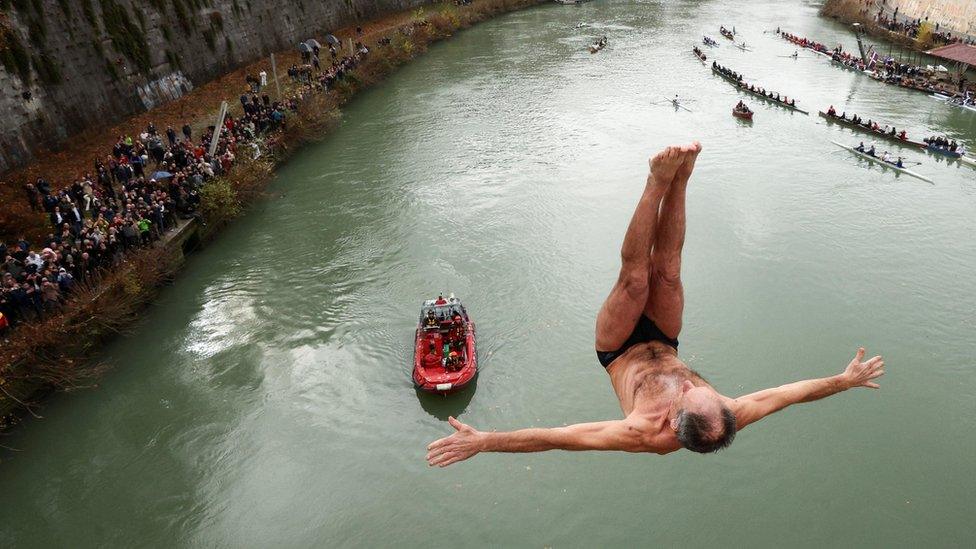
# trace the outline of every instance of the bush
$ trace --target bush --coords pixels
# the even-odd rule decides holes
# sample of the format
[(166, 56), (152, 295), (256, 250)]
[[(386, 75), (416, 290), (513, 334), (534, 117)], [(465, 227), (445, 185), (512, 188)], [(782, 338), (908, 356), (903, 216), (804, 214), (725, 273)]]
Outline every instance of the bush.
[(227, 178), (222, 177), (213, 180), (205, 184), (200, 191), (200, 210), (206, 221), (213, 225), (222, 225), (237, 216), (241, 210), (239, 198)]

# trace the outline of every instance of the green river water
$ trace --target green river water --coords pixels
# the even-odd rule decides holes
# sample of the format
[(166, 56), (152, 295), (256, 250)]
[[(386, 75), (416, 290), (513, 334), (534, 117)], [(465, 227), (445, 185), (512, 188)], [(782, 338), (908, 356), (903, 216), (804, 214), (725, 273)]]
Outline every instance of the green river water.
[[(302, 152), (280, 170), (267, 198), (198, 254), (129, 335), (106, 347), (103, 359), (114, 367), (96, 389), (58, 396), (2, 443), (21, 452), (4, 451), (0, 474), (0, 538), (5, 546), (34, 547), (543, 547), (679, 546), (858, 547), (972, 546), (976, 495), (976, 275), (976, 171), (920, 152), (901, 150), (934, 185), (870, 166), (829, 143), (857, 138), (815, 116), (828, 105), (905, 127), (914, 138), (943, 131), (976, 149), (976, 115), (833, 66), (823, 58), (785, 59), (795, 48), (767, 31), (779, 25), (792, 32), (855, 48), (846, 27), (818, 17), (816, 3), (599, 0), (577, 8), (546, 5), (495, 19), (456, 35), (350, 104), (340, 130)], [(450, 432), (449, 413), (481, 429), (506, 429), (618, 418), (620, 409), (593, 351), (594, 316), (617, 274), (622, 235), (644, 183), (648, 157), (667, 144), (696, 140), (705, 146), (689, 188), (684, 280), (687, 297), (681, 356), (722, 392), (733, 395), (842, 370), (859, 344), (887, 358), (881, 391), (856, 390), (782, 412), (743, 432), (728, 450), (708, 457), (684, 452), (661, 456), (602, 453), (488, 454), (446, 469), (427, 468), (425, 444)], [(413, 331), (421, 300), (443, 290), (461, 296), (478, 325), (482, 371), (476, 387), (449, 398), (418, 396), (409, 380)], [(704, 31), (722, 42), (706, 53), (766, 87), (794, 95), (814, 116), (798, 115), (746, 98), (757, 114), (749, 127), (729, 116), (738, 93), (691, 56)], [(734, 50), (717, 32), (719, 24), (734, 25), (753, 52)], [(689, 113), (651, 104), (673, 94), (696, 99)], [(604, 33), (611, 45), (594, 56), (584, 46)]]

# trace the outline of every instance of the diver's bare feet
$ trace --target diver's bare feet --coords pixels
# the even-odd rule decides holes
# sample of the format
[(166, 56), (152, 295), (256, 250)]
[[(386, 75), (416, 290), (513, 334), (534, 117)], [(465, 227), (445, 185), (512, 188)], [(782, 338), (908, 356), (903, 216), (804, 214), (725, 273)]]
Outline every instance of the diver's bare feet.
[(658, 191), (663, 192), (669, 187), (679, 167), (680, 168), (684, 161), (681, 151), (682, 147), (674, 146), (670, 146), (665, 149), (653, 157), (649, 162), (650, 170), (650, 174), (648, 178), (648, 186), (653, 188)]
[(702, 149), (701, 145), (697, 140), (690, 145), (680, 147), (681, 151), (680, 156), (684, 161), (677, 170), (675, 175), (674, 184), (687, 184), (695, 165), (698, 156)]

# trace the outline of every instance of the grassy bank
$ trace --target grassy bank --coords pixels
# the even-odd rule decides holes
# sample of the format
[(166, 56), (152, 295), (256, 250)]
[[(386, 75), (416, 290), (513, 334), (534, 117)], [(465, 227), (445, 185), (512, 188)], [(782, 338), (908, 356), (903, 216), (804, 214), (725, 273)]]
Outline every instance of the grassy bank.
[[(142, 310), (153, 300), (160, 286), (172, 279), (184, 258), (178, 244), (141, 250), (128, 254), (120, 267), (93, 277), (71, 294), (64, 313), (11, 331), (0, 352), (0, 429), (15, 422), (18, 410), (37, 415), (30, 403), (51, 390), (69, 390), (92, 386), (103, 368), (96, 359), (100, 345), (133, 326)], [(538, 4), (545, 0), (475, 0), (467, 6), (455, 6), (453, 2), (435, 3), (425, 8), (396, 14), (364, 24), (362, 40), (371, 47), (368, 56), (329, 92), (315, 91), (304, 94), (297, 113), (289, 117), (286, 129), (265, 144), (265, 154), (258, 160), (243, 159), (236, 162), (227, 175), (204, 184), (201, 210), (207, 222), (201, 233), (209, 238), (261, 196), (277, 165), (306, 143), (322, 138), (338, 124), (343, 106), (360, 91), (379, 82), (402, 65), (424, 52), (431, 43), (451, 37), (455, 32), (497, 15)], [(109, 150), (119, 134), (138, 134), (151, 119), (159, 127), (183, 125), (188, 108), (197, 115), (196, 128), (212, 123), (209, 115), (223, 99), (240, 107), (235, 98), (244, 84), (243, 75), (271, 69), (264, 61), (243, 68), (200, 88), (181, 100), (76, 140), (73, 146), (4, 178), (22, 183), (39, 174), (61, 185), (90, 170), (91, 159)], [(30, 211), (18, 187), (10, 182), (1, 188), (0, 237), (12, 239), (24, 234), (43, 236), (47, 231), (47, 217)], [(298, 57), (293, 51), (278, 54), (279, 74)], [(297, 84), (287, 83), (282, 95), (288, 96), (300, 91)], [(378, 39), (389, 37), (388, 45), (377, 45)], [(340, 37), (356, 32), (348, 29), (339, 32)]]

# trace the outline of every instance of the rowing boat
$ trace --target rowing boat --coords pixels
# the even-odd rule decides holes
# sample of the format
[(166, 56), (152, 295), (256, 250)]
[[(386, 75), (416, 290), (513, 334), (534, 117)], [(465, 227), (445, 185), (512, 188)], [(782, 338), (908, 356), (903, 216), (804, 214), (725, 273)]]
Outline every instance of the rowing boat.
[(713, 66), (711, 71), (736, 86), (739, 91), (753, 95), (770, 103), (772, 103), (783, 108), (801, 113), (805, 115), (809, 114), (808, 112), (795, 106), (786, 103), (782, 101), (771, 98), (759, 92), (754, 91), (742, 85), (741, 81), (736, 81), (731, 77), (726, 75), (715, 67)]
[(862, 69), (856, 66), (849, 65), (841, 60), (835, 59), (831, 57), (830, 62), (845, 69), (857, 72), (861, 72), (869, 75), (874, 74), (874, 71), (867, 69)]
[(877, 163), (886, 168), (889, 168), (894, 170), (930, 183), (932, 183), (932, 180), (905, 168), (899, 167), (892, 163), (883, 160), (879, 157), (875, 156), (859, 151), (853, 147), (848, 146), (831, 140), (832, 143), (853, 153), (863, 158)]
[(849, 128), (858, 130), (872, 135), (877, 138), (882, 138), (909, 147), (920, 147), (924, 148), (928, 145), (922, 142), (917, 142), (906, 139), (902, 139), (897, 136), (881, 131), (876, 131), (868, 128), (863, 125), (854, 122), (848, 119), (842, 119), (836, 115), (832, 116), (820, 110), (819, 115), (829, 121)]
[(932, 144), (922, 145), (930, 152), (955, 159), (959, 159), (963, 156), (961, 153), (955, 152)]
[(976, 112), (976, 105), (972, 105), (964, 104), (958, 101), (956, 97), (946, 96), (942, 94), (937, 93), (929, 96), (944, 102), (949, 105), (965, 109), (971, 111)]
[(707, 58), (704, 53), (699, 50), (695, 49), (691, 50), (695, 56), (704, 64), (705, 63)]
[(732, 116), (743, 120), (752, 121), (754, 113), (746, 107), (746, 110), (740, 110), (733, 108), (732, 112)]
[[(680, 108), (689, 112), (695, 112), (683, 105), (677, 97), (673, 99), (665, 97), (664, 100), (664, 104), (670, 104), (676, 109)], [(661, 105), (661, 102), (656, 103)]]

